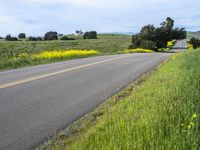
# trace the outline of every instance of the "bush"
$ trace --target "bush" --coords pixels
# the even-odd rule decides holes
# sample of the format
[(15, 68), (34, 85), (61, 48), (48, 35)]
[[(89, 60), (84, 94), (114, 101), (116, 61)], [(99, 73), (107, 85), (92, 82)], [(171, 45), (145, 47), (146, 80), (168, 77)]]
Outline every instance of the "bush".
[(196, 48), (200, 47), (200, 40), (195, 38), (192, 38), (189, 43), (192, 44), (194, 49), (196, 49)]
[(83, 36), (83, 39), (97, 39), (97, 32), (95, 31), (91, 31), (89, 32), (85, 32)]
[(27, 39), (30, 41), (41, 41), (44, 40), (40, 37), (33, 37), (31, 36)]
[(8, 41), (18, 41), (18, 38), (17, 37), (13, 37), (9, 34), (10, 35), (7, 35), (5, 39)]
[(49, 31), (51, 32), (47, 32), (44, 36), (44, 40), (57, 40), (58, 38), (58, 33), (57, 32)]
[(24, 33), (19, 33), (18, 38), (26, 38), (26, 34)]
[(63, 40), (75, 40), (75, 38), (71, 38), (64, 36), (60, 39)]

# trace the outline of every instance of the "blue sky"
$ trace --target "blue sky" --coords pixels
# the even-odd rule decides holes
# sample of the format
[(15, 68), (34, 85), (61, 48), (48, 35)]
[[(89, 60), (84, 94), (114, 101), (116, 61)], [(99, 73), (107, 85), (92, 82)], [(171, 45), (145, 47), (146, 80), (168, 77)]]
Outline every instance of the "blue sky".
[(4, 36), (8, 34), (16, 35), (20, 32), (24, 32), (28, 35), (32, 35), (36, 36), (42, 35), (46, 32), (51, 30), (66, 34), (69, 33), (74, 33), (76, 29), (81, 29), (84, 31), (95, 30), (99, 32), (138, 32), (143, 25), (150, 24), (158, 25), (168, 17), (172, 17), (175, 21), (176, 27), (184, 27), (188, 30), (193, 31), (200, 31), (200, 5), (199, 0), (128, 0), (0, 0), (0, 36)]

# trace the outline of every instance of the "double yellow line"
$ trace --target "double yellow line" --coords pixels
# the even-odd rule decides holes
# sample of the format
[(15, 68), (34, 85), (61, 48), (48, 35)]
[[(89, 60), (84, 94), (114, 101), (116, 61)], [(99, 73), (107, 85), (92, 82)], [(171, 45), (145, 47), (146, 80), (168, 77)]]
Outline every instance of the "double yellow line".
[(79, 66), (63, 70), (62, 70), (55, 72), (46, 74), (33, 77), (25, 79), (12, 82), (4, 84), (0, 84), (0, 89), (3, 89), (11, 87), (22, 84), (30, 82), (37, 80), (38, 80), (49, 77), (65, 73), (76, 70), (81, 69), (92, 66), (105, 63), (108, 62), (114, 61), (120, 59), (131, 57), (133, 55), (130, 55), (121, 57), (115, 58), (113, 58), (105, 60), (92, 63)]

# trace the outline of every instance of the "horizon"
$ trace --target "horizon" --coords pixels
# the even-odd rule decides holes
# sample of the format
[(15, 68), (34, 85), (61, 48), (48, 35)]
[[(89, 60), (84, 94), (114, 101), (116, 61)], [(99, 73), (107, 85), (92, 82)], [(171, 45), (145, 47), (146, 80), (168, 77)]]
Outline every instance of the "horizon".
[(42, 36), (49, 31), (55, 31), (64, 34), (70, 34), (75, 33), (75, 30), (80, 29), (84, 31), (90, 31), (94, 30), (100, 33), (112, 33), (116, 32), (129, 33), (127, 32), (135, 33), (139, 32), (142, 26), (150, 24), (157, 26), (168, 17), (170, 17), (175, 20), (175, 27), (184, 27), (188, 31), (200, 31), (200, 18), (199, 20), (200, 12), (198, 11), (199, 5), (198, 0), (183, 1), (179, 0), (175, 3), (171, 0), (158, 1), (158, 0), (149, 1), (145, 0), (140, 1), (134, 0), (126, 0), (122, 2), (118, 0), (117, 1), (109, 0), (105, 1), (105, 0), (58, 0), (56, 2), (52, 0), (16, 0), (14, 1), (8, 0), (5, 2), (1, 2), (0, 8), (2, 12), (0, 16), (0, 25), (1, 31), (0, 36), (4, 37), (9, 34), (16, 36), (20, 33), (26, 33), (27, 36)]

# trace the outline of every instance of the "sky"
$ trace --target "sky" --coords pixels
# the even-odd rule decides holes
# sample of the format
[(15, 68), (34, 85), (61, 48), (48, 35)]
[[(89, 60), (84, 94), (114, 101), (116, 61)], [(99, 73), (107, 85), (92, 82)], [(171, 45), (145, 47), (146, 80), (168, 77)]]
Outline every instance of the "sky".
[(67, 34), (74, 33), (76, 29), (80, 29), (84, 31), (90, 31), (94, 30), (100, 33), (121, 32), (131, 32), (135, 33), (139, 32), (140, 28), (145, 25), (150, 24), (157, 26), (168, 17), (170, 17), (175, 20), (175, 27), (185, 27), (189, 31), (200, 31), (200, 10), (199, 12), (200, 5), (199, 0), (128, 0), (0, 0), (0, 36), (4, 36), (8, 34), (15, 36), (19, 33), (23, 32), (30, 36), (40, 36), (49, 31), (56, 31), (59, 33)]

